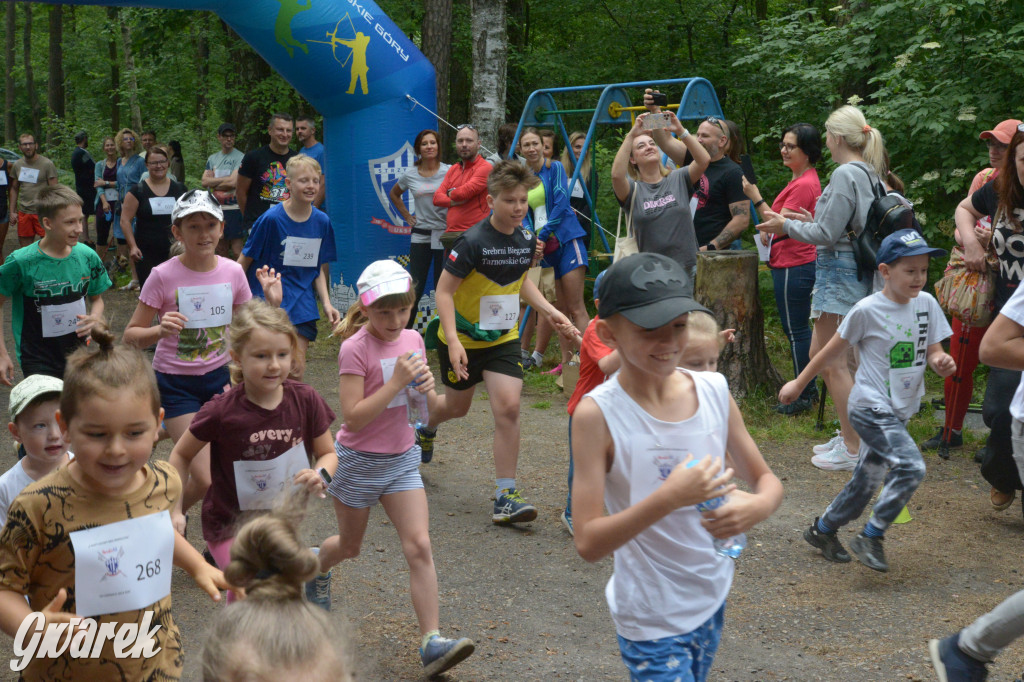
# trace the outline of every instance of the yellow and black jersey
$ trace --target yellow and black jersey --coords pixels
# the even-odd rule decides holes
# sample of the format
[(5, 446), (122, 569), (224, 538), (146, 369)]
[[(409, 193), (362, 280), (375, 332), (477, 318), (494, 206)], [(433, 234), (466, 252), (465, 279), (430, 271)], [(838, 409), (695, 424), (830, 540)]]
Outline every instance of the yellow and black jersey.
[[(523, 281), (532, 261), (537, 237), (529, 230), (520, 226), (509, 236), (493, 228), (488, 217), (464, 232), (454, 245), (444, 265), (446, 271), (463, 280), (454, 294), (455, 311), (467, 321), (474, 324), (481, 324), (481, 307), (490, 307), (491, 297), (516, 296), (515, 313), (518, 317), (518, 297)], [(511, 327), (498, 338), (491, 341), (476, 340), (459, 331), (459, 339), (465, 348), (484, 348), (518, 339), (518, 320), (509, 320)], [(444, 331), (440, 328), (439, 339), (445, 344)]]

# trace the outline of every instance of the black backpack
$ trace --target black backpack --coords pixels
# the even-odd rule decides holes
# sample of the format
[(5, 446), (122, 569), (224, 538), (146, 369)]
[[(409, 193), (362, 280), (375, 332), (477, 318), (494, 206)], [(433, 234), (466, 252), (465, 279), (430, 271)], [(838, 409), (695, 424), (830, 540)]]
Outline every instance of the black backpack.
[(860, 234), (856, 234), (851, 226), (847, 226), (847, 236), (851, 243), (854, 256), (858, 266), (858, 281), (862, 280), (864, 274), (873, 274), (877, 267), (877, 253), (884, 238), (896, 231), (911, 228), (916, 225), (913, 209), (906, 200), (897, 193), (888, 193), (873, 173), (862, 165), (853, 164), (868, 176), (874, 197), (867, 215), (864, 228)]

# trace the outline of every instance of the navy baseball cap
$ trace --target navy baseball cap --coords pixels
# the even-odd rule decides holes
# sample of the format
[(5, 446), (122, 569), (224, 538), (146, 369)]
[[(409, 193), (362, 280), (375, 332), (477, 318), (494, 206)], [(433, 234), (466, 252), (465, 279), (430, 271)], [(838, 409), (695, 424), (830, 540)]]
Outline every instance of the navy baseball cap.
[(884, 238), (879, 248), (876, 259), (878, 265), (891, 263), (900, 258), (917, 255), (945, 256), (949, 253), (943, 249), (930, 247), (922, 236), (914, 229), (906, 229), (897, 231)]
[(600, 288), (602, 285), (606, 270), (602, 271), (596, 276), (593, 289), (593, 297), (596, 301), (600, 299)]
[(600, 287), (601, 293), (598, 311), (600, 318), (606, 320), (616, 314), (621, 314), (631, 322), (645, 329), (655, 329), (663, 326), (683, 314), (696, 311), (711, 312), (696, 302), (687, 292), (692, 290), (689, 276), (685, 269), (675, 260), (657, 253), (638, 253), (616, 261), (606, 270)]

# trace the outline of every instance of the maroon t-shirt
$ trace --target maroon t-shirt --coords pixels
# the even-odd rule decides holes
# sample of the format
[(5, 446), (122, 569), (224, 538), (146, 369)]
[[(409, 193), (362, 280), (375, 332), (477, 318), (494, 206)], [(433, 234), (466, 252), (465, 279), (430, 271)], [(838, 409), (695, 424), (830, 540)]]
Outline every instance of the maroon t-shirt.
[(305, 442), (307, 454), (312, 457), (311, 446), (315, 438), (327, 431), (336, 416), (326, 402), (313, 388), (301, 382), (288, 380), (283, 384), (284, 396), (276, 409), (268, 410), (249, 401), (242, 383), (206, 402), (193, 419), (188, 429), (200, 441), (211, 443), (211, 485), (205, 496), (202, 509), (202, 527), (206, 541), (222, 541), (233, 536), (239, 508), (233, 462), (242, 460), (259, 461), (273, 459), (301, 442)]

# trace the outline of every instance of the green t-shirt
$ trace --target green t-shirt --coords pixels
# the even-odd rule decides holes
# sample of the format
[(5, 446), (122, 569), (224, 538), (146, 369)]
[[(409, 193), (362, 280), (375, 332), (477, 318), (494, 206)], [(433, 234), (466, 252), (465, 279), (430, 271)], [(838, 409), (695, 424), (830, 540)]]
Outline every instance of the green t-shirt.
[[(76, 244), (66, 258), (54, 258), (43, 253), (38, 242), (12, 252), (0, 268), (0, 295), (12, 299), (12, 324), (17, 357), (25, 375), (40, 373), (62, 378), (67, 354), (86, 342), (75, 334), (74, 310), (55, 307), (74, 303), (88, 297), (99, 295), (111, 286), (111, 281), (101, 260), (94, 250), (82, 244)], [(70, 330), (58, 335), (44, 336), (44, 316), (48, 319), (51, 335), (56, 330)], [(82, 301), (85, 306), (84, 312), (88, 313), (88, 301)]]

